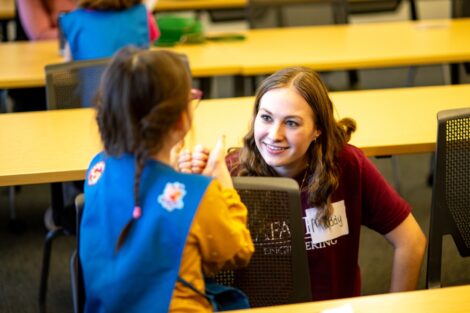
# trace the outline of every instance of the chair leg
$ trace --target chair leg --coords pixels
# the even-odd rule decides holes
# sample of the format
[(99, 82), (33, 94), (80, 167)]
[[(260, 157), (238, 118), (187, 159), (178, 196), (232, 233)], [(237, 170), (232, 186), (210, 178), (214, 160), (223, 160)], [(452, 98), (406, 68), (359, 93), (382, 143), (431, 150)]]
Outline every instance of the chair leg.
[(61, 235), (65, 234), (63, 228), (60, 228), (49, 231), (46, 236), (44, 241), (43, 260), (40, 280), (39, 293), (39, 312), (41, 313), (46, 312), (46, 297), (48, 281), (49, 270), (51, 253), (52, 243), (53, 239)]
[(406, 81), (407, 87), (413, 87), (414, 85), (417, 72), (417, 67), (413, 66), (408, 69), (407, 82)]
[(9, 212), (11, 222), (16, 220), (15, 199), (15, 188), (14, 186), (10, 186), (9, 189)]
[(19, 186), (12, 186), (8, 187), (8, 202), (9, 216), (8, 227), (10, 232), (15, 234), (19, 234), (20, 233), (24, 230), (24, 226), (22, 222), (21, 221), (17, 219), (15, 201), (16, 194), (16, 190)]

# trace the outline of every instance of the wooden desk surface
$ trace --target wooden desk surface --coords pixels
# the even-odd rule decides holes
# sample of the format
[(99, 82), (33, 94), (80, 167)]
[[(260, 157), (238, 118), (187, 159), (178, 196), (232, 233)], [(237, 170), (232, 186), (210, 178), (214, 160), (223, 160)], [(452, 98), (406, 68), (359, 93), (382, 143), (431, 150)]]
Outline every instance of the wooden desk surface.
[[(431, 64), (466, 61), (470, 61), (470, 41), (468, 37), (470, 30), (470, 18), (459, 20), (438, 20), (414, 22), (408, 21), (400, 22), (323, 26), (294, 28), (251, 30), (245, 32), (247, 39), (239, 42), (209, 42), (197, 45), (182, 45), (169, 49), (177, 52), (187, 54), (195, 77), (222, 75), (250, 75), (270, 73), (287, 66), (304, 65), (319, 70), (339, 70), (351, 68), (363, 68)], [(16, 88), (38, 86), (45, 86), (44, 65), (63, 61), (58, 54), (58, 43), (54, 41), (45, 42), (5, 43), (0, 46), (0, 88)]]
[(470, 32), (470, 18), (459, 20), (437, 20), (407, 21), (367, 24), (336, 25), (294, 28), (251, 30), (246, 32), (247, 40), (233, 44), (232, 50), (238, 57), (243, 67), (243, 75), (250, 75), (270, 73), (287, 66), (304, 65), (319, 70), (334, 70), (430, 64), (457, 62), (470, 59), (470, 42), (467, 37)]
[(13, 19), (15, 14), (15, 5), (14, 0), (0, 0), (0, 20), (2, 20), (7, 19), (5, 20)]
[(169, 11), (192, 10), (220, 9), (244, 8), (248, 0), (158, 0), (156, 7), (156, 12), (163, 11)]
[(63, 58), (59, 54), (59, 42), (55, 41), (36, 41), (14, 42), (1, 43), (0, 48), (0, 89), (5, 88), (11, 88), (36, 87), (45, 85), (45, 73), (44, 68), (46, 64), (58, 63), (63, 62)]
[[(437, 132), (437, 112), (446, 109), (466, 107), (470, 107), (470, 85), (454, 85), (450, 86), (439, 86), (376, 90), (337, 92), (329, 93), (337, 110), (337, 117), (350, 117), (355, 119), (358, 126), (356, 131), (352, 136), (351, 143), (359, 147), (369, 156), (392, 155), (429, 152), (434, 151)], [(210, 146), (214, 145), (220, 132), (226, 134), (227, 147), (242, 145), (242, 136), (247, 132), (252, 114), (253, 98), (247, 98), (237, 98), (206, 100), (197, 110), (194, 125), (205, 125), (200, 127), (196, 127), (194, 136), (198, 141)], [(207, 127), (209, 120), (211, 127)]]
[[(0, 155), (0, 186), (56, 182), (83, 179), (90, 159), (100, 150), (101, 146), (92, 108), (56, 111), (0, 114), (0, 145), (3, 149)], [(470, 92), (470, 85), (428, 87), (345, 92), (334, 92), (330, 94), (340, 116), (356, 118), (358, 129), (353, 135), (351, 142), (365, 151), (368, 156), (427, 152), (434, 151), (437, 128), (436, 113), (441, 110), (469, 106)], [(188, 136), (187, 144), (201, 143), (212, 148), (220, 134), (225, 134), (227, 147), (241, 146), (242, 138), (248, 128), (253, 102), (253, 98), (203, 100), (196, 112), (194, 119), (194, 132)]]
[(290, 305), (235, 311), (230, 311), (234, 313), (282, 313), (286, 312), (293, 313), (315, 313), (326, 312), (325, 310), (336, 309), (335, 313), (345, 313), (349, 312), (354, 313), (394, 313), (398, 312), (407, 313), (459, 313), (470, 312), (470, 285), (453, 287), (425, 290), (368, 296), (346, 299), (314, 302)]
[[(170, 11), (197, 10), (220, 9), (232, 9), (243, 8), (246, 6), (247, 0), (159, 0), (155, 8), (155, 12)], [(0, 20), (5, 19), (13, 19), (15, 12), (15, 7), (14, 0), (0, 0)]]
[[(64, 62), (64, 58), (59, 55), (58, 44), (56, 40), (41, 41), (9, 42), (0, 44), (0, 89), (22, 88), (31, 87), (39, 87), (45, 85), (45, 73), (44, 69), (47, 64), (59, 63)], [(192, 72), (194, 77), (198, 77), (222, 75), (235, 75), (241, 73), (241, 66), (235, 62), (227, 62), (226, 53), (225, 49), (220, 48), (224, 46), (216, 43), (208, 43), (203, 45), (188, 45), (175, 47), (170, 49), (176, 52), (182, 53), (188, 56)]]

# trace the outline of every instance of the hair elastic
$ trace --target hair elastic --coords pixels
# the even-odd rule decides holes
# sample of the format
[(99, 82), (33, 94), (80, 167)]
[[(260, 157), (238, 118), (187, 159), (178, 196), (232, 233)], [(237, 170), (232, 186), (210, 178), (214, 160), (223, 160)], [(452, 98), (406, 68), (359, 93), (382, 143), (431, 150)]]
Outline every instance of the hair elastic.
[(139, 219), (141, 217), (142, 213), (141, 207), (139, 206), (135, 206), (133, 212), (133, 218), (135, 219)]

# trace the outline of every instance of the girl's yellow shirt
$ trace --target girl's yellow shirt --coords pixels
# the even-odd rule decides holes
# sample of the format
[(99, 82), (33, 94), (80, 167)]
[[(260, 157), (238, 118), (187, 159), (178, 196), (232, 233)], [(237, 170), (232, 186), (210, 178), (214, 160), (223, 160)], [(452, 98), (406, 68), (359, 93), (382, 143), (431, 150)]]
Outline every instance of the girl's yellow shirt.
[[(253, 243), (247, 225), (247, 209), (234, 189), (223, 189), (216, 179), (209, 186), (200, 204), (193, 221), (183, 253), (179, 273), (180, 277), (191, 283), (194, 287), (204, 293), (205, 288), (202, 269), (207, 276), (216, 273), (222, 269), (235, 268), (247, 265), (254, 251)], [(169, 312), (212, 312), (212, 308), (206, 299), (199, 295), (189, 288), (177, 282), (174, 291)]]

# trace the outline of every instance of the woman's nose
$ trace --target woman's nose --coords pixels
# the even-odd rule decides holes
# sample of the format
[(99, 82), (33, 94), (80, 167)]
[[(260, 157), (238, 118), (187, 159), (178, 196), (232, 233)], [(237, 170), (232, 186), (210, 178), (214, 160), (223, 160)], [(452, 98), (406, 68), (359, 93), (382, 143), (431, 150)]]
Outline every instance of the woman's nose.
[(272, 124), (269, 130), (269, 135), (270, 139), (274, 141), (276, 140), (280, 140), (282, 139), (284, 134), (283, 130), (282, 125), (278, 124), (279, 123), (276, 123)]

